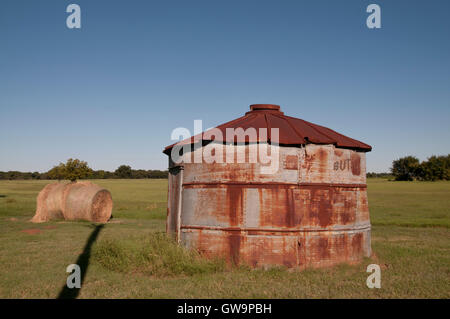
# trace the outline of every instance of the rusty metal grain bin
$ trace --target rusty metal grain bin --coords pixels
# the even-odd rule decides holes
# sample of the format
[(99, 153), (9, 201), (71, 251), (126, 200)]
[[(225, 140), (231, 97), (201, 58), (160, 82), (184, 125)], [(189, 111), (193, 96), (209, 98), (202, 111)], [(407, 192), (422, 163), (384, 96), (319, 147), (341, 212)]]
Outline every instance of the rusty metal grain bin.
[[(278, 105), (259, 104), (250, 106), (250, 110), (242, 117), (216, 127), (225, 134), (226, 128), (279, 128), (279, 143), (272, 146), (278, 149), (279, 168), (276, 174), (261, 174), (262, 163), (212, 163), (204, 158), (199, 164), (189, 160), (211, 143), (218, 143), (225, 153), (231, 149), (238, 154), (248, 155), (249, 148), (255, 144), (271, 144), (270, 134), (246, 138), (245, 143), (235, 143), (234, 139), (214, 139), (206, 132), (167, 147), (163, 152), (169, 156), (169, 188), (168, 193), (167, 232), (174, 235), (180, 243), (187, 247), (196, 249), (207, 256), (224, 256), (231, 262), (248, 264), (255, 267), (282, 265), (301, 268), (330, 266), (343, 262), (354, 263), (371, 254), (370, 222), (366, 186), (366, 166), (365, 153), (371, 150), (371, 146), (345, 136), (325, 127), (292, 117), (285, 116)], [(174, 145), (190, 145), (190, 151), (182, 155), (183, 161), (176, 165), (171, 159), (171, 151)]]

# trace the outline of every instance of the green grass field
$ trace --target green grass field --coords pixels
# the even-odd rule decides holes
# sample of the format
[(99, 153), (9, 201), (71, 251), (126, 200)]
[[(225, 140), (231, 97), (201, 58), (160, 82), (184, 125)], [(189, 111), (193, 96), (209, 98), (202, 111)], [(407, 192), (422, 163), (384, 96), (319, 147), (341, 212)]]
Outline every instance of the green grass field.
[[(194, 252), (178, 247), (164, 236), (167, 192), (167, 180), (103, 180), (93, 181), (111, 190), (114, 200), (113, 219), (99, 231), (98, 225), (87, 222), (54, 221), (41, 224), (33, 224), (28, 221), (34, 215), (36, 195), (48, 181), (0, 181), (0, 298), (57, 298), (65, 285), (67, 276), (66, 267), (80, 260), (90, 264), (77, 298), (450, 298), (450, 182), (391, 182), (380, 179), (368, 179), (369, 203), (372, 225), (372, 246), (375, 256), (355, 266), (343, 265), (328, 269), (296, 271), (279, 268), (268, 270), (252, 270), (245, 267), (230, 267), (220, 260), (204, 260)], [(366, 266), (375, 262), (382, 267), (381, 289), (369, 289), (366, 285)], [(96, 227), (99, 232), (89, 255), (83, 254), (84, 247)]]

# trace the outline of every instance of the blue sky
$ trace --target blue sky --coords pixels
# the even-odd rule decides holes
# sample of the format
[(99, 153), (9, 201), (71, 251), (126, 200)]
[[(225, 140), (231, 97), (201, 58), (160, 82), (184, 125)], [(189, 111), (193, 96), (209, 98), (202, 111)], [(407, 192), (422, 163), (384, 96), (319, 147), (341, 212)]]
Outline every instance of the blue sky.
[[(75, 0), (33, 1), (5, 0), (0, 5), (0, 170), (45, 171), (72, 156), (85, 160), (95, 169), (115, 170), (120, 164), (130, 164), (133, 168), (166, 169), (168, 160), (161, 150), (171, 143), (170, 134), (175, 127), (193, 128), (194, 119), (202, 119), (206, 129), (243, 115), (251, 103), (279, 103), (285, 114), (323, 125), (373, 146), (373, 151), (367, 154), (367, 171), (387, 172), (393, 159), (412, 154), (423, 160), (434, 154), (450, 153), (450, 1), (335, 1), (234, 1), (228, 0), (190, 1), (93, 1)], [(366, 28), (366, 6), (375, 2), (381, 6), (382, 29)], [(82, 28), (78, 30), (66, 28), (66, 6), (71, 3), (80, 4)]]

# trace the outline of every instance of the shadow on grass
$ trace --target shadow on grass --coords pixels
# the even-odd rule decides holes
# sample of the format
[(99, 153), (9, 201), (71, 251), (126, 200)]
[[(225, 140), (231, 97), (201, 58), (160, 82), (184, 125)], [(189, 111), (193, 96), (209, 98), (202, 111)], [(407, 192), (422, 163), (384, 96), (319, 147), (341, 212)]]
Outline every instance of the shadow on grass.
[(0, 198), (4, 198), (8, 196), (0, 194)]
[[(83, 251), (79, 256), (76, 263), (80, 268), (81, 274), (81, 285), (83, 284), (85, 275), (86, 275), (89, 264), (90, 257), (91, 253), (91, 248), (93, 244), (96, 240), (100, 232), (104, 225), (97, 225), (94, 229), (87, 241)], [(68, 288), (66, 283), (59, 294), (58, 299), (75, 299), (79, 295), (81, 288)]]

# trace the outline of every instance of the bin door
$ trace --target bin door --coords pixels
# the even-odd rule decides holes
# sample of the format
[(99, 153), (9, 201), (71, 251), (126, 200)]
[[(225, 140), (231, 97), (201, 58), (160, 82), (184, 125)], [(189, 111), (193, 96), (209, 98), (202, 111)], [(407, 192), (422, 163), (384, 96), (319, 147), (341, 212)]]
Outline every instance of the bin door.
[(179, 236), (177, 236), (180, 228), (179, 222), (180, 222), (181, 198), (182, 179), (183, 171), (181, 167), (173, 167), (169, 169), (168, 186), (168, 200), (167, 213), (166, 230), (168, 234), (178, 239)]

